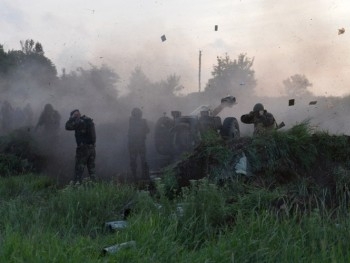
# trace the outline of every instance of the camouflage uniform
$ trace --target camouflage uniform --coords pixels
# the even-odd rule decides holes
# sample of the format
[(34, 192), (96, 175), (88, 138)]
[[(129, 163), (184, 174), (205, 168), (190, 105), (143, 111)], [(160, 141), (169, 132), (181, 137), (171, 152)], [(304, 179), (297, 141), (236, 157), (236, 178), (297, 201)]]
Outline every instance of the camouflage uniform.
[(85, 166), (87, 166), (88, 172), (91, 180), (96, 181), (95, 160), (96, 155), (95, 148), (96, 138), (95, 127), (94, 123), (92, 119), (84, 115), (78, 118), (71, 117), (67, 122), (65, 126), (66, 130), (75, 130), (75, 137), (77, 145), (76, 151), (75, 168), (75, 172), (74, 183), (82, 183), (82, 177), (84, 170)]
[(243, 123), (250, 124), (254, 124), (254, 135), (261, 135), (274, 130), (277, 128), (277, 124), (273, 115), (264, 109), (262, 104), (259, 103), (254, 106), (253, 112), (252, 110), (249, 114), (245, 114), (241, 116), (241, 120)]
[(146, 119), (142, 119), (142, 111), (138, 108), (134, 108), (131, 116), (129, 120), (128, 141), (128, 146), (130, 162), (130, 167), (132, 175), (135, 181), (137, 178), (136, 174), (137, 168), (137, 157), (140, 156), (141, 165), (142, 171), (142, 176), (148, 179), (149, 175), (148, 165), (146, 159), (146, 145), (145, 143), (147, 134), (149, 133), (149, 130)]

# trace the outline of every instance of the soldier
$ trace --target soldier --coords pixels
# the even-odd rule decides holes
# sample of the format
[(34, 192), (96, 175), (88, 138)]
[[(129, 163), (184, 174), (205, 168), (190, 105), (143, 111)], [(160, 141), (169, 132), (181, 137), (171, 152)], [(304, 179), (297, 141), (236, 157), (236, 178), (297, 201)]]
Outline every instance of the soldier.
[(46, 104), (43, 111), (40, 116), (37, 124), (34, 130), (38, 130), (42, 126), (46, 134), (57, 134), (59, 130), (60, 123), (61, 117), (58, 111), (54, 110), (53, 106), (50, 104)]
[(273, 115), (265, 110), (263, 105), (261, 103), (257, 103), (249, 114), (245, 114), (241, 116), (241, 120), (243, 123), (250, 124), (254, 124), (254, 135), (258, 135), (265, 134), (265, 133), (276, 129), (277, 128), (277, 124)]
[(70, 117), (65, 126), (66, 130), (75, 130), (75, 137), (77, 145), (76, 152), (75, 166), (75, 170), (74, 183), (79, 185), (82, 181), (82, 178), (85, 166), (87, 166), (89, 176), (92, 181), (96, 181), (95, 163), (95, 159), (96, 155), (95, 148), (96, 139), (95, 126), (93, 120), (85, 115), (81, 116), (80, 112), (77, 108), (70, 113)]
[(142, 118), (142, 111), (138, 108), (134, 108), (131, 113), (131, 116), (129, 120), (128, 141), (128, 145), (130, 161), (130, 167), (133, 178), (135, 181), (137, 178), (136, 172), (137, 170), (137, 157), (140, 156), (141, 165), (142, 171), (142, 178), (149, 178), (149, 174), (148, 165), (146, 159), (146, 147), (145, 143), (147, 134), (149, 133), (149, 129), (146, 120)]

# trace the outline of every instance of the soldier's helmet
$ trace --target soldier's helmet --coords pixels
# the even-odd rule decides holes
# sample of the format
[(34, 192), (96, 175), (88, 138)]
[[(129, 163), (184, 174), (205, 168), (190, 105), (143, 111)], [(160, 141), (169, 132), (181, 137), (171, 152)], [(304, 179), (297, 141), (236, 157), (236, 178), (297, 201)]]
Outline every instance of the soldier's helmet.
[(46, 104), (44, 108), (44, 111), (53, 111), (53, 106), (50, 104)]
[(254, 105), (253, 112), (258, 112), (264, 110), (264, 108), (263, 104), (259, 103), (258, 103)]
[(132, 117), (137, 118), (142, 118), (142, 112), (140, 108), (134, 108), (131, 113)]

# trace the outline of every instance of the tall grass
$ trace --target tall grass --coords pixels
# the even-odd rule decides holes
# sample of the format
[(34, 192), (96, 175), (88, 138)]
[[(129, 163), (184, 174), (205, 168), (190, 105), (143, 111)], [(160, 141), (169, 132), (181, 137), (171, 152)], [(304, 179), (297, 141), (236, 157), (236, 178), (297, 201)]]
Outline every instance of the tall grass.
[[(206, 180), (196, 181), (171, 200), (166, 197), (164, 191), (153, 197), (146, 191), (138, 191), (132, 187), (105, 182), (77, 188), (69, 187), (59, 190), (49, 178), (33, 175), (24, 175), (19, 177), (0, 178), (0, 233), (0, 262), (346, 262), (350, 256), (349, 246), (350, 234), (347, 216), (348, 208), (347, 202), (341, 202), (340, 207), (329, 210), (324, 204), (321, 194), (313, 197), (316, 201), (305, 210), (295, 206), (295, 195), (304, 193), (305, 188), (296, 188), (293, 196), (289, 196), (290, 189), (278, 188), (272, 190), (246, 185), (243, 180), (236, 180), (230, 185), (219, 187)], [(128, 202), (131, 212), (127, 220), (127, 228), (113, 232), (108, 231), (103, 224), (107, 221), (123, 219), (120, 213)], [(132, 240), (136, 241), (136, 247), (122, 250), (114, 254), (101, 255), (102, 248)], [(281, 207), (272, 206), (276, 200), (284, 200)], [(11, 192), (7, 187), (13, 187)]]

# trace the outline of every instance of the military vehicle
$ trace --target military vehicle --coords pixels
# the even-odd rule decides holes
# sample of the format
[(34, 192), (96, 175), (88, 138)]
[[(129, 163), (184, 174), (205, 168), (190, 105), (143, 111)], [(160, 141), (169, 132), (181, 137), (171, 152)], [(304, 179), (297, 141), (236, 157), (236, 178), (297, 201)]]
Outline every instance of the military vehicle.
[(204, 133), (210, 130), (217, 131), (224, 139), (234, 139), (240, 137), (240, 131), (237, 119), (233, 117), (228, 117), (222, 122), (220, 117), (218, 115), (224, 108), (231, 107), (236, 104), (236, 98), (232, 96), (229, 96), (221, 99), (221, 103), (213, 109), (205, 105), (199, 107), (190, 114), (183, 117), (181, 111), (171, 111), (172, 118), (165, 115), (159, 118), (155, 127), (155, 146), (158, 153), (162, 155), (175, 156), (187, 151), (191, 151), (199, 144)]

